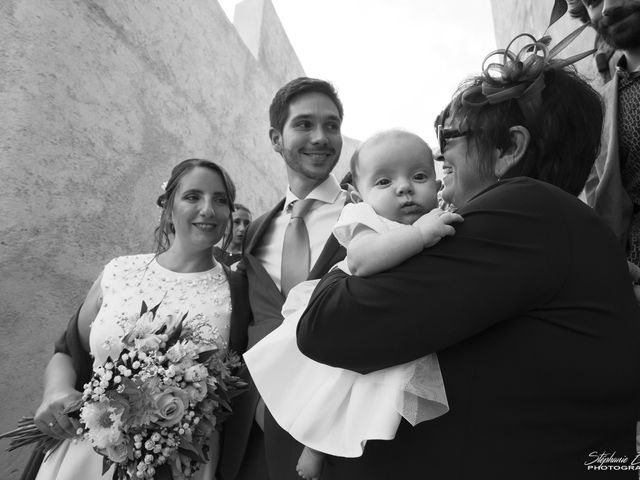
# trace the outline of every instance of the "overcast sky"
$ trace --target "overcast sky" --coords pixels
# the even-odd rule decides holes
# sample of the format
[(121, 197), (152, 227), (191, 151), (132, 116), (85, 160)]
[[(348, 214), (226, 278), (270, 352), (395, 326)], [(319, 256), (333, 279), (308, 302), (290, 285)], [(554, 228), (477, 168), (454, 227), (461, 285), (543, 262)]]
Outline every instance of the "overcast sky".
[[(391, 127), (402, 127), (418, 133), (434, 147), (433, 120), (450, 98), (460, 81), (470, 74), (478, 72), (485, 55), (496, 48), (490, 0), (271, 0), (307, 75), (331, 81), (337, 88), (345, 109), (343, 135), (362, 140), (378, 130)], [(238, 0), (217, 0), (231, 19)]]

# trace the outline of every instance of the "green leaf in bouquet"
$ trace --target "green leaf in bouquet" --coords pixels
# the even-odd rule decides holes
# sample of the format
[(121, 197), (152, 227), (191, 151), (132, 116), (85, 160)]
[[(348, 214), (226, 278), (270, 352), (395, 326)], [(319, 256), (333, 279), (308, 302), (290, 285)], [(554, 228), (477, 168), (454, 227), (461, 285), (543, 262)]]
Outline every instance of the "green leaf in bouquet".
[(141, 388), (133, 381), (129, 379), (123, 379), (122, 384), (124, 388), (119, 394), (128, 404), (128, 407), (123, 415), (124, 422), (140, 425), (146, 425), (151, 422), (154, 410), (154, 403), (153, 399), (149, 393), (145, 388)]
[(216, 346), (208, 350), (199, 353), (197, 360), (199, 363), (204, 364), (208, 362), (213, 356), (213, 355), (219, 351), (219, 348)]
[(177, 323), (175, 327), (172, 331), (168, 332), (168, 338), (166, 342), (166, 348), (168, 349), (179, 341), (183, 330), (183, 323), (189, 313), (187, 311)]
[[(102, 470), (102, 475), (105, 475), (113, 463), (108, 457), (104, 456), (103, 455)], [(117, 472), (114, 472), (114, 479), (116, 478), (115, 473)]]
[(121, 384), (122, 388), (120, 393), (128, 398), (135, 398), (140, 395), (143, 395), (138, 385), (130, 378), (126, 377), (122, 377)]
[(227, 399), (223, 398), (219, 398), (218, 400), (219, 404), (225, 408), (227, 410), (231, 411), (231, 407), (230, 403)]
[(67, 415), (72, 418), (79, 419), (80, 417), (79, 416), (80, 410), (83, 404), (84, 403), (82, 398), (79, 398), (79, 399), (71, 403), (64, 408), (63, 413)]
[(131, 345), (135, 342), (133, 342), (134, 338), (133, 329), (132, 329), (124, 335), (121, 341), (123, 345)]
[(180, 444), (179, 450), (184, 454), (195, 461), (202, 462), (206, 461), (206, 456), (204, 452), (201, 444), (191, 442), (181, 441)]
[(114, 471), (112, 478), (112, 480), (130, 480), (130, 478), (127, 474), (125, 468), (121, 468), (117, 467)]
[(148, 307), (145, 301), (143, 299), (141, 306), (140, 316), (144, 315), (148, 310)]
[(238, 396), (243, 393), (247, 390), (248, 385), (246, 382), (240, 381), (236, 384), (235, 388), (228, 390), (227, 396), (228, 400), (230, 400)]
[[(215, 427), (214, 423), (205, 415), (201, 417), (200, 416), (200, 420), (197, 426), (196, 431), (198, 437), (209, 437), (212, 432), (214, 431)], [(213, 417), (215, 418), (217, 424), (217, 417)]]
[(151, 308), (150, 312), (155, 316), (157, 312), (157, 311), (160, 306), (162, 302), (162, 299), (161, 301), (152, 308)]

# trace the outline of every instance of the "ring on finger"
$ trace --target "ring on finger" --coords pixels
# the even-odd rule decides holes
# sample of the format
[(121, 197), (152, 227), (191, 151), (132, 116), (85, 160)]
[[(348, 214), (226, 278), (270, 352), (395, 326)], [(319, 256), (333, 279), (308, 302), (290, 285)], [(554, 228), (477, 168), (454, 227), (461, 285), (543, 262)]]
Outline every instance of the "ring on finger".
[(54, 422), (49, 422), (48, 425), (51, 429), (53, 427), (55, 423)]

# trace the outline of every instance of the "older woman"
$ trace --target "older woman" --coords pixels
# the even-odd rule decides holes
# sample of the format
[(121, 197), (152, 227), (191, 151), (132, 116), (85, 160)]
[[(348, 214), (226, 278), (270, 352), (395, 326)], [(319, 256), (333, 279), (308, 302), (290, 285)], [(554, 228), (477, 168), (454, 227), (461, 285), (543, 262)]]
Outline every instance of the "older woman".
[(391, 270), (365, 278), (350, 277), (335, 269), (321, 281), (297, 329), (301, 352), (322, 363), (365, 373), (414, 360), (437, 351), (450, 405), (449, 414), (413, 427), (404, 421), (393, 441), (369, 441), (362, 457), (355, 459), (333, 458), (325, 468), (322, 479), (368, 478), (499, 479), (592, 478), (596, 468), (598, 478), (634, 476), (635, 428), (640, 406), (640, 321), (624, 256), (610, 230), (590, 209), (575, 197), (583, 187), (598, 151), (603, 110), (598, 95), (572, 71), (548, 59), (548, 51), (537, 44), (521, 53), (539, 56), (528, 60), (505, 54), (502, 77), (489, 71), (463, 85), (454, 97), (438, 129), (445, 171), (443, 198), (456, 206), (465, 219), (454, 235)]

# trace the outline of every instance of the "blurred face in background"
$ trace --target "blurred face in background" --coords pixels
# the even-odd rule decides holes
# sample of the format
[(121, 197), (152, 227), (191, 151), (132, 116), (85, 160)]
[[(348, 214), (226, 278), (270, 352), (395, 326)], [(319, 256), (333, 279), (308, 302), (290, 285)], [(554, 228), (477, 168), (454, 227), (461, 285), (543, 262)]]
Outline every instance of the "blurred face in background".
[(242, 209), (238, 209), (233, 212), (232, 227), (232, 237), (231, 246), (235, 249), (241, 249), (246, 231), (252, 220), (251, 213)]
[(640, 47), (640, 0), (583, 0), (584, 5), (590, 18), (592, 25), (602, 36), (605, 41), (614, 48), (624, 50), (628, 50)]

